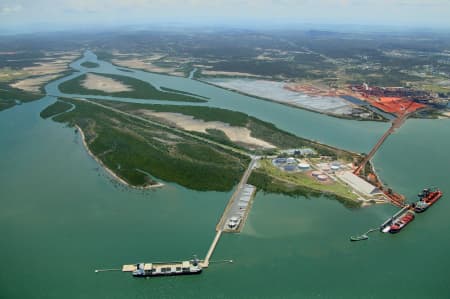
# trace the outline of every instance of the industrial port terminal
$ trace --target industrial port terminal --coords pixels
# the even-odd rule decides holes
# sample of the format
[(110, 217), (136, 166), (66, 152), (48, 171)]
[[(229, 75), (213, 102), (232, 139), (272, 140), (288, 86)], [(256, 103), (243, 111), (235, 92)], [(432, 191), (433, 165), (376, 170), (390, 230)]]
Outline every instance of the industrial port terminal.
[[(208, 268), (212, 262), (219, 262), (211, 260), (222, 235), (225, 233), (239, 233), (243, 229), (251, 208), (256, 190), (254, 186), (246, 184), (252, 172), (257, 166), (262, 157), (258, 156), (250, 155), (251, 161), (234, 191), (227, 204), (221, 217), (216, 226), (216, 234), (204, 258), (198, 260), (196, 256), (191, 260), (171, 262), (157, 262), (126, 264), (119, 269), (99, 269), (95, 270), (96, 273), (109, 271), (115, 271), (130, 272), (136, 277), (159, 276), (177, 275), (198, 274), (202, 272), (202, 269)], [(401, 126), (409, 116), (415, 111), (417, 107), (411, 110), (407, 109), (402, 109), (401, 113), (396, 114), (396, 116), (388, 130), (384, 133), (371, 150), (360, 163), (352, 172), (347, 171), (330, 175), (334, 180), (339, 180), (343, 182), (354, 189), (354, 192), (361, 194), (369, 194), (376, 190), (378, 195), (382, 196), (390, 203), (401, 208), (396, 214), (387, 220), (378, 228), (374, 228), (359, 236), (350, 238), (351, 241), (367, 240), (369, 233), (376, 231), (389, 232), (393, 233), (399, 231), (408, 223), (414, 219), (414, 211), (415, 205), (405, 204), (405, 197), (396, 193), (392, 190), (384, 187), (380, 180), (376, 179), (375, 184), (373, 181), (369, 182), (362, 173), (366, 165), (372, 158), (387, 138)], [(310, 166), (306, 163), (299, 163), (298, 168), (306, 168)], [(318, 180), (327, 180), (327, 175), (316, 176)], [(219, 261), (222, 262), (232, 262), (232, 260)], [(274, 163), (277, 164), (277, 159), (274, 159)], [(318, 173), (317, 169), (313, 173)], [(442, 194), (440, 193), (438, 200)], [(334, 165), (331, 167), (338, 167)], [(430, 205), (434, 203), (435, 199)]]

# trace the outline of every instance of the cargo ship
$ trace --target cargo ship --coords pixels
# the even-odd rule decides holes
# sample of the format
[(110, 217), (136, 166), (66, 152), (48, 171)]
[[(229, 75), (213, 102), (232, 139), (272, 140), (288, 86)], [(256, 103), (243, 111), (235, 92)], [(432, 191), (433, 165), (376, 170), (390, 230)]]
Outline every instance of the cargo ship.
[(124, 265), (122, 271), (127, 272), (132, 272), (133, 277), (143, 277), (162, 276), (185, 275), (199, 274), (202, 272), (202, 268), (198, 259), (194, 257), (193, 260), (177, 262), (163, 263), (140, 263), (133, 265)]
[(400, 211), (390, 219), (383, 224), (381, 228), (381, 231), (385, 233), (393, 233), (391, 234), (397, 233), (400, 231), (415, 219), (415, 214), (413, 210), (412, 206), (408, 205)]
[(414, 212), (421, 213), (425, 211), (442, 197), (443, 193), (438, 189), (437, 189), (433, 191), (428, 188), (423, 190), (419, 195), (418, 193), (419, 200), (415, 203), (413, 204), (414, 208)]

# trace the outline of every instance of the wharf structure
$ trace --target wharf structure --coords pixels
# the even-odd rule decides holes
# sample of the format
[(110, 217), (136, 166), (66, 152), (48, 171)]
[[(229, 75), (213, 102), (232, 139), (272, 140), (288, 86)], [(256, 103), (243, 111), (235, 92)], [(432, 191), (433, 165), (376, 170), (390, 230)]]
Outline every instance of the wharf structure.
[(256, 189), (254, 186), (247, 184), (248, 179), (251, 173), (256, 166), (260, 157), (252, 156), (252, 159), (249, 165), (237, 187), (230, 199), (216, 227), (216, 234), (204, 260), (199, 263), (204, 268), (209, 267), (210, 260), (219, 241), (223, 233), (231, 232), (234, 233), (240, 232), (244, 226), (250, 210)]

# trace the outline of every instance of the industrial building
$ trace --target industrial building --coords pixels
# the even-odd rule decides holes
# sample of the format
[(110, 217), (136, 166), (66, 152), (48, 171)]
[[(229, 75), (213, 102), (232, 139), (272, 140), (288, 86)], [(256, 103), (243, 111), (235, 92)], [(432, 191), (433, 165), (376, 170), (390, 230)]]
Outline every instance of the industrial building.
[(367, 196), (374, 196), (374, 195), (382, 193), (377, 187), (372, 185), (364, 180), (358, 176), (349, 171), (343, 171), (345, 172), (340, 172), (336, 173), (336, 176), (351, 187), (360, 193)]

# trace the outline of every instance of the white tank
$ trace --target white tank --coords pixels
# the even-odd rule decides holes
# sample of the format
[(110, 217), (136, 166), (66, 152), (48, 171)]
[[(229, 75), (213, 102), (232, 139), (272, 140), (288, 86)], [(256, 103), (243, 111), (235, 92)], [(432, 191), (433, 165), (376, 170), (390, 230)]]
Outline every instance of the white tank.
[(302, 163), (298, 164), (298, 167), (301, 169), (309, 169), (310, 167), (311, 166), (307, 163)]

